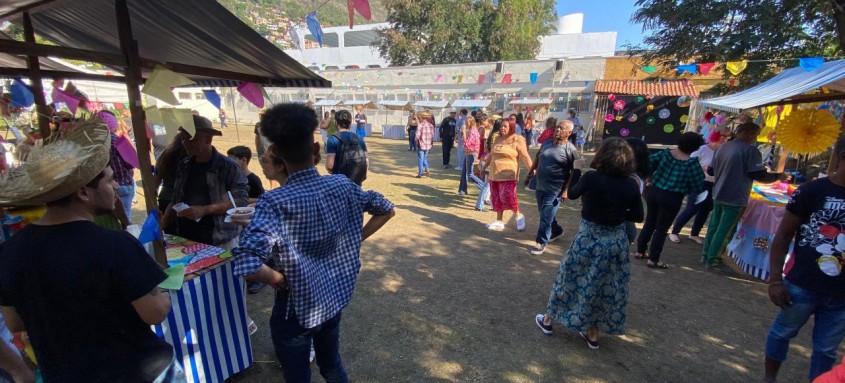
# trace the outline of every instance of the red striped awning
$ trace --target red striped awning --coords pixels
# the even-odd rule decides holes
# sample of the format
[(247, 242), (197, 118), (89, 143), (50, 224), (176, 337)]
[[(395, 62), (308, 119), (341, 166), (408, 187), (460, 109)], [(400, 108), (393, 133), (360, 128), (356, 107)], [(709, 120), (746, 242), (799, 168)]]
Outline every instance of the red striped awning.
[(689, 96), (697, 99), (698, 93), (690, 80), (661, 80), (657, 81), (649, 80), (597, 80), (595, 87), (595, 93), (638, 95), (667, 96)]

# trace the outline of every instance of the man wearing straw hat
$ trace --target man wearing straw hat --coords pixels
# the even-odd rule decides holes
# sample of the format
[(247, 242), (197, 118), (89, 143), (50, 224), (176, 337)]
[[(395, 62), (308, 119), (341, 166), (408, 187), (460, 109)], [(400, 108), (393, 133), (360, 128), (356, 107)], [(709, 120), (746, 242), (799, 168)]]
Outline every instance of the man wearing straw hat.
[(125, 232), (98, 227), (92, 221), (95, 216), (109, 212), (114, 208), (117, 185), (109, 166), (110, 138), (107, 126), (98, 120), (78, 123), (59, 138), (33, 151), (30, 161), (9, 171), (8, 178), (0, 184), (0, 206), (27, 206), (48, 205), (43, 217), (27, 226), (5, 243), (0, 258), (0, 308), (11, 331), (27, 331), (45, 382), (141, 381), (184, 382), (185, 377), (171, 346), (152, 333), (150, 325), (162, 322), (170, 312), (170, 297), (157, 287), (167, 277), (135, 238)]

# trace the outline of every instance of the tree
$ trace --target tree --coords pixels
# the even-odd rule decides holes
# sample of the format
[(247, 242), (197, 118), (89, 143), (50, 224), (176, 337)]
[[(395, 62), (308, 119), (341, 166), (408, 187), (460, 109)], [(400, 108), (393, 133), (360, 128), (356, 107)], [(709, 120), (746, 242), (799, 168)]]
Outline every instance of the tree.
[(394, 65), (439, 64), (526, 59), (534, 58), (540, 47), (539, 37), (550, 32), (555, 18), (554, 0), (500, 0), (495, 3), (491, 0), (384, 0), (383, 4), (387, 9), (387, 20), (393, 27), (378, 31), (374, 47)]
[[(656, 63), (669, 70), (679, 63), (695, 62), (718, 62), (722, 66), (729, 61), (749, 60), (748, 68), (738, 76), (740, 86), (747, 87), (755, 85), (769, 78), (784, 68), (795, 66), (797, 62), (795, 58), (807, 56), (833, 56), (842, 54), (845, 46), (845, 0), (638, 0), (636, 5), (640, 7), (632, 16), (632, 22), (642, 23), (644, 31), (650, 31), (644, 39), (644, 46), (628, 46), (628, 55), (638, 57), (644, 63)], [(725, 72), (726, 79), (731, 73)]]

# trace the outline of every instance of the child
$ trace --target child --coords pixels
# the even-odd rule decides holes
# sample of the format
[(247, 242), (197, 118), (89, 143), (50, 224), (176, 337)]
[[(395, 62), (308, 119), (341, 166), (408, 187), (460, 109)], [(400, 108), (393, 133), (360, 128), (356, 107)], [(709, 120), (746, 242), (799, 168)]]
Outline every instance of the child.
[(248, 166), (252, 156), (251, 150), (245, 146), (235, 146), (227, 151), (227, 156), (237, 162), (246, 176), (249, 188), (248, 199), (249, 204), (254, 204), (257, 200), (265, 191), (259, 177), (248, 169)]

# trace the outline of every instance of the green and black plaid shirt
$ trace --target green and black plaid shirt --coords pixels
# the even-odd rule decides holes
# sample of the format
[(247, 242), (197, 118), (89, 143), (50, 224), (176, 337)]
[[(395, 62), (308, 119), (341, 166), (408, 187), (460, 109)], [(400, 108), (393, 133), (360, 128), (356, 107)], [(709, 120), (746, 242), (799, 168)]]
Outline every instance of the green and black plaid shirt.
[(704, 180), (705, 176), (701, 166), (697, 158), (691, 158), (685, 161), (681, 161), (674, 158), (669, 149), (664, 149), (650, 156), (649, 161), (653, 173), (651, 182), (654, 186), (664, 190), (687, 194), (696, 193), (704, 190)]

